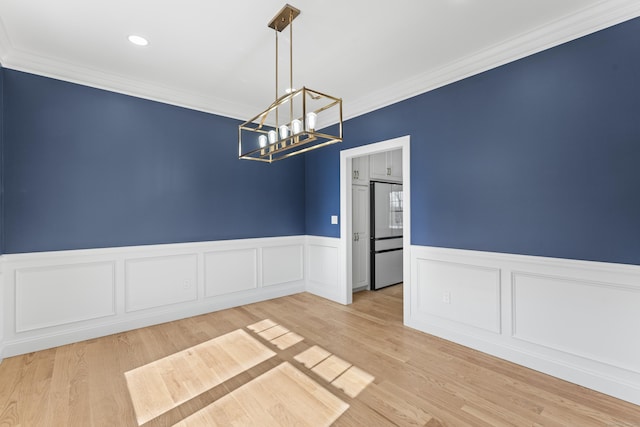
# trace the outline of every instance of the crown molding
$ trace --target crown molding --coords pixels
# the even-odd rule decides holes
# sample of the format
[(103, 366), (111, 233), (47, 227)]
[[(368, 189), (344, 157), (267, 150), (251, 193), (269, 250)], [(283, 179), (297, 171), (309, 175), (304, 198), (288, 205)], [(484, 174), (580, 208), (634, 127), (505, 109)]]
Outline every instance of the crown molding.
[[(485, 71), (640, 16), (640, 3), (636, 0), (606, 0), (546, 25), (446, 65), (435, 70), (431, 70), (373, 91), (363, 97), (344, 101), (344, 120), (350, 119)], [(241, 120), (255, 112), (256, 107), (214, 97), (186, 91), (176, 87), (168, 87), (109, 73), (19, 50), (13, 47), (0, 18), (0, 63), (3, 67), (160, 102)]]
[(8, 57), (11, 44), (8, 34), (6, 30), (1, 16), (0, 17), (0, 66), (6, 63)]
[[(237, 119), (241, 119), (246, 116), (246, 111), (253, 111), (254, 107), (223, 99), (190, 92), (181, 89), (155, 84), (118, 75), (39, 55), (36, 55), (26, 51), (10, 48), (5, 56), (6, 58), (2, 63), (3, 67), (91, 87), (186, 108), (227, 117)], [(2, 53), (2, 34), (0, 28), (0, 56)]]
[(345, 120), (350, 119), (435, 89), (531, 55), (640, 16), (640, 3), (636, 0), (609, 0), (597, 4), (538, 28), (446, 65), (435, 70), (431, 70), (372, 92), (358, 99), (345, 101), (344, 111)]

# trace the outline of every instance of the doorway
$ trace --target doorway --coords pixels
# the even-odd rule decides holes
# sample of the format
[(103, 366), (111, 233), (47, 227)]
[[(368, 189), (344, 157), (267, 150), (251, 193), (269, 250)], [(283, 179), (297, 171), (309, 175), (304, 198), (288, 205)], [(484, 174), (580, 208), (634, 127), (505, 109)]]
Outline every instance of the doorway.
[(402, 282), (403, 249), (402, 244), (403, 228), (402, 215), (403, 211), (402, 170), (402, 148), (352, 158), (352, 237), (352, 287), (354, 292), (385, 287)]
[(401, 137), (341, 151), (340, 156), (340, 219), (340, 249), (339, 269), (341, 273), (340, 282), (340, 291), (342, 295), (342, 301), (346, 304), (352, 304), (353, 284), (353, 264), (352, 260), (353, 248), (353, 227), (352, 220), (353, 214), (352, 187), (354, 179), (352, 160), (359, 157), (401, 149), (402, 153), (402, 177), (404, 197), (404, 206), (402, 218), (404, 228), (403, 233), (403, 265), (404, 295), (403, 300), (404, 312), (408, 313), (411, 286), (410, 253), (410, 200), (410, 135)]

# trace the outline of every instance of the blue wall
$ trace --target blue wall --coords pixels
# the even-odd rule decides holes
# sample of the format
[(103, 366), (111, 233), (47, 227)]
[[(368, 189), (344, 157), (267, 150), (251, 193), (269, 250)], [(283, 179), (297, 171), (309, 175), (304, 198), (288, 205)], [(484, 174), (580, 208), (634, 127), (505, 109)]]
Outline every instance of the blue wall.
[[(331, 237), (340, 237), (340, 225), (331, 225), (331, 215), (340, 215), (339, 184), (340, 167), (339, 166), (340, 150), (351, 147), (353, 139), (347, 139), (342, 143), (334, 144), (305, 154), (305, 174), (306, 190), (305, 195), (306, 217), (306, 234)], [(333, 135), (339, 133), (330, 131), (328, 133)]]
[(412, 139), (412, 244), (625, 263), (640, 264), (640, 77), (640, 19), (636, 19), (580, 39), (345, 122), (345, 143), (272, 165), (236, 160), (236, 120), (0, 68), (2, 182), (0, 186), (2, 249), (5, 253), (306, 234), (337, 237), (340, 227), (330, 224), (330, 216), (339, 213), (339, 150), (410, 134)]
[(4, 73), (4, 219), (4, 252), (9, 253), (261, 237), (304, 234), (304, 159), (291, 159), (271, 165), (237, 160), (237, 121), (213, 115), (6, 69)]
[(337, 237), (340, 229), (328, 224), (328, 212), (337, 213), (339, 200), (339, 150), (411, 134), (412, 244), (634, 264), (640, 264), (640, 53), (640, 19), (636, 19), (345, 122), (345, 144), (332, 150), (308, 154), (306, 160), (307, 234)]

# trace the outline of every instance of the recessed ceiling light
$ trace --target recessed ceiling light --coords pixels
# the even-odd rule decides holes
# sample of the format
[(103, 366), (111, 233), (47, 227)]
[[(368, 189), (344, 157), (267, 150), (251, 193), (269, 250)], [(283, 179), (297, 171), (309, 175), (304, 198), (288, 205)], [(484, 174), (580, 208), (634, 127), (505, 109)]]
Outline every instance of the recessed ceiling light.
[(128, 38), (129, 41), (134, 44), (140, 46), (145, 46), (149, 44), (148, 40), (143, 37), (136, 35), (130, 35)]

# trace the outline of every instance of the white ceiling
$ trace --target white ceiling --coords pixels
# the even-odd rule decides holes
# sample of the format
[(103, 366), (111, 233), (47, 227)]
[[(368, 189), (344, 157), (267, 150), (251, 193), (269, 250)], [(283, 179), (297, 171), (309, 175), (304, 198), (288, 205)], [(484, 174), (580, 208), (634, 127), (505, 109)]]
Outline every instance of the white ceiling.
[[(245, 119), (263, 110), (274, 100), (275, 35), (267, 25), (287, 0), (109, 0), (0, 0), (0, 63), (7, 68), (25, 71), (232, 117)], [(294, 87), (306, 86), (344, 99), (345, 118), (349, 118), (446, 84), (640, 15), (640, 0), (288, 0), (302, 12), (294, 22)], [(145, 35), (151, 43), (146, 47), (137, 47), (126, 41), (129, 34)], [(281, 37), (281, 50), (288, 54), (288, 34), (286, 30)], [(283, 55), (285, 68), (288, 56)]]

